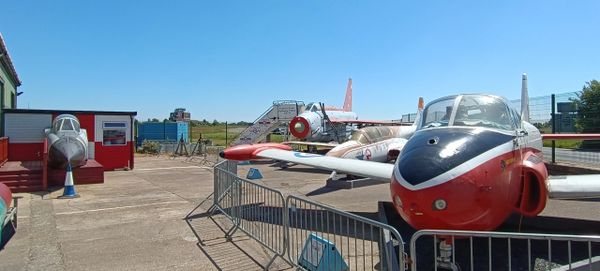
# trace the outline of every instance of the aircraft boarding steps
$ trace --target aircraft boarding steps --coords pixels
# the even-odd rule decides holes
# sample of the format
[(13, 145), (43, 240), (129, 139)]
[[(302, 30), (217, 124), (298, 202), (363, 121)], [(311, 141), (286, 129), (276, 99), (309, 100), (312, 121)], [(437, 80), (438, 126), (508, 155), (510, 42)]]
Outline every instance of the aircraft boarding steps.
[(253, 122), (253, 124), (242, 132), (231, 144), (231, 146), (256, 143), (263, 141), (272, 130), (277, 127), (290, 122), (295, 117), (304, 111), (304, 103), (300, 101), (288, 100), (283, 100), (281, 101), (274, 101), (272, 106)]

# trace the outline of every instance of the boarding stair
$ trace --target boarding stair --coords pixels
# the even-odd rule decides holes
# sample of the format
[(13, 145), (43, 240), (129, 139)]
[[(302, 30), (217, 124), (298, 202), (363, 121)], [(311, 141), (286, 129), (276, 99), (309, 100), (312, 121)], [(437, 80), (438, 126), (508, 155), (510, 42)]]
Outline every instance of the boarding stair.
[(253, 122), (253, 124), (244, 130), (230, 145), (233, 146), (243, 144), (249, 144), (258, 143), (264, 141), (269, 133), (275, 128), (285, 125), (290, 122), (293, 118), (302, 113), (305, 107), (303, 102), (291, 100), (281, 100), (279, 101), (274, 101), (272, 106)]
[(24, 192), (31, 192), (44, 190), (43, 181), (43, 170), (42, 161), (7, 161), (0, 169), (0, 181), (9, 187), (13, 193)]

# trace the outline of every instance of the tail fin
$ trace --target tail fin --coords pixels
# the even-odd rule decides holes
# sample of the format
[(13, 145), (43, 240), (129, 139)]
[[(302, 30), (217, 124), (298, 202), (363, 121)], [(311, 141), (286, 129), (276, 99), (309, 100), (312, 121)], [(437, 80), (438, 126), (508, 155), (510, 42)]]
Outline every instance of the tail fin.
[(343, 107), (343, 111), (349, 112), (352, 111), (352, 80), (353, 79), (349, 78), (347, 87), (345, 99)]
[(417, 126), (421, 119), (424, 106), (424, 101), (423, 97), (419, 97), (418, 106), (417, 114), (416, 115), (414, 123), (413, 121), (413, 126)]
[(525, 121), (529, 122), (529, 100), (527, 82), (527, 74), (523, 72), (522, 79), (521, 102), (521, 118), (524, 122)]

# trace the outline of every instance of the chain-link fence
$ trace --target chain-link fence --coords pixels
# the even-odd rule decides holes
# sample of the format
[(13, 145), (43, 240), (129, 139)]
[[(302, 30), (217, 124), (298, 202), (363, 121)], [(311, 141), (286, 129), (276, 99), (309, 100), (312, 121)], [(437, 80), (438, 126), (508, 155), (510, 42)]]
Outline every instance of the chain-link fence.
[[(583, 116), (578, 105), (579, 97), (579, 92), (569, 92), (565, 93), (555, 94), (544, 96), (529, 98), (530, 116), (530, 122), (538, 128), (543, 133), (589, 133), (590, 130), (596, 130), (600, 127), (593, 127), (594, 123), (600, 123), (598, 119), (594, 120), (599, 114), (600, 108), (595, 109), (597, 112), (586, 112), (588, 116)], [(569, 164), (595, 168), (600, 167), (600, 151), (594, 141), (572, 140), (545, 140), (543, 151), (545, 161), (551, 163), (565, 163)], [(515, 108), (520, 108), (521, 100), (514, 100), (510, 102)], [(584, 119), (589, 122), (585, 128), (577, 124)]]

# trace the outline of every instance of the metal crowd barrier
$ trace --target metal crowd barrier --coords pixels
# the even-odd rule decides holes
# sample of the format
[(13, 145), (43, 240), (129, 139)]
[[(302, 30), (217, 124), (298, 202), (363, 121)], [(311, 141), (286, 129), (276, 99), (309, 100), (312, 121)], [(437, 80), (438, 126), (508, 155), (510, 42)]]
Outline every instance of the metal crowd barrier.
[[(395, 270), (404, 269), (404, 246), (400, 234), (391, 226), (350, 213), (338, 210), (316, 202), (294, 196), (287, 196), (286, 205), (288, 209), (287, 240), (289, 249), (287, 254), (289, 262), (299, 267), (313, 271), (320, 262), (327, 260), (328, 268), (322, 270)], [(385, 236), (392, 236), (391, 240)]]
[(410, 261), (405, 255), (402, 237), (394, 227), (303, 198), (292, 196), (285, 197), (278, 191), (237, 176), (237, 162), (225, 160), (214, 166), (214, 181), (213, 204), (209, 209), (211, 215), (218, 211), (226, 216), (233, 224), (226, 234), (229, 241), (237, 230), (244, 232), (274, 254), (264, 269), (269, 268), (276, 258), (280, 257), (296, 267), (308, 270), (317, 270), (319, 265), (325, 265), (328, 270), (405, 270), (410, 262), (411, 270), (575, 270), (600, 270), (600, 236), (563, 235), (495, 232), (427, 230), (417, 231), (410, 240)]
[(230, 219), (234, 223), (233, 207), (237, 206), (232, 192), (234, 184), (237, 178), (237, 162), (233, 161), (225, 160), (213, 166), (214, 170), (213, 173), (214, 177), (213, 196), (213, 205), (209, 208), (209, 212), (219, 211)]
[(285, 234), (285, 201), (283, 195), (278, 191), (242, 178), (237, 178), (234, 183), (232, 192), (234, 199), (233, 215), (235, 223), (233, 230), (226, 235), (230, 239), (233, 234), (239, 229), (268, 249), (275, 254), (264, 268), (266, 271), (278, 256), (283, 258), (286, 251)]
[[(236, 176), (238, 163), (226, 160), (214, 166), (214, 181), (213, 204), (209, 209), (211, 215), (218, 211), (226, 216), (234, 225), (225, 234), (229, 240), (238, 229), (275, 254), (265, 267), (266, 271), (278, 256), (297, 267), (312, 270), (317, 266), (325, 263), (329, 270), (397, 270), (404, 269), (404, 244), (397, 230), (390, 226), (356, 215), (338, 210), (316, 202), (292, 196), (284, 198), (281, 192)], [(323, 248), (334, 248), (340, 256), (332, 261), (333, 251), (311, 249), (312, 245), (320, 246), (309, 239), (313, 237), (319, 240)]]
[(590, 236), (519, 233), (462, 231), (422, 230), (414, 234), (410, 242), (410, 253), (412, 261), (412, 270), (529, 270), (600, 270), (600, 236)]

